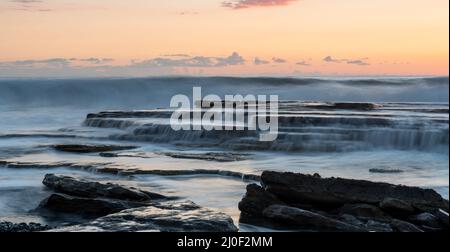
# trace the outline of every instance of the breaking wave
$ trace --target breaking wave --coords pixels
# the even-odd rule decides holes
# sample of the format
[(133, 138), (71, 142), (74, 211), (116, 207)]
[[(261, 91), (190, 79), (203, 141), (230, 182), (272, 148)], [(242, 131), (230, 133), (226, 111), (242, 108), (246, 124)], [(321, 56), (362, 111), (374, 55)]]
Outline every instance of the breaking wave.
[(34, 105), (44, 106), (69, 105), (115, 109), (132, 108), (167, 107), (172, 96), (176, 94), (192, 94), (192, 86), (201, 86), (205, 95), (211, 93), (219, 95), (232, 94), (275, 94), (280, 96), (280, 100), (348, 101), (359, 102), (440, 102), (449, 103), (449, 77), (417, 78), (294, 78), (250, 77), (246, 78), (230, 77), (161, 77), (159, 78), (125, 79), (72, 79), (48, 80), (44, 79), (32, 80), (0, 80), (0, 105), (21, 105), (25, 106)]

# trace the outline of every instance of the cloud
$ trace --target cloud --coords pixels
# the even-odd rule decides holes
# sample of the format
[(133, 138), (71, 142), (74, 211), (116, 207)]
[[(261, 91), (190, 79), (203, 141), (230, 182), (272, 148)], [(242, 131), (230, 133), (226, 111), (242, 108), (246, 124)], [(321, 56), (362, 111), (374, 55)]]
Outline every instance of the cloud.
[(0, 62), (0, 66), (5, 67), (39, 67), (43, 67), (41, 66), (48, 67), (64, 67), (69, 65), (70, 64), (70, 60), (63, 58), (50, 58), (52, 59), (36, 60), (23, 60), (4, 62)]
[(108, 63), (114, 61), (114, 59), (110, 58), (87, 58), (83, 59), (79, 59), (78, 61), (87, 62), (93, 64), (103, 64)]
[(190, 67), (221, 67), (241, 65), (245, 63), (245, 59), (236, 52), (233, 52), (230, 56), (224, 57), (208, 57), (204, 56), (184, 57), (189, 55), (180, 54), (175, 56), (183, 56), (181, 57), (159, 57), (141, 61), (132, 60), (130, 64), (124, 65), (110, 65), (106, 64), (115, 60), (111, 58), (98, 58), (94, 57), (86, 58), (54, 58), (39, 60), (24, 60), (16, 61), (0, 62), (0, 69), (29, 69), (33, 68), (37, 69), (54, 68), (73, 68), (71, 69), (89, 68), (97, 70), (106, 70), (117, 69), (121, 70), (126, 69), (140, 69)]
[(185, 57), (190, 57), (190, 55), (186, 54), (166, 54), (161, 56), (168, 57), (182, 57), (187, 58)]
[(349, 60), (345, 63), (350, 64), (351, 64), (363, 66), (370, 65), (362, 60)]
[(296, 65), (305, 66), (310, 66), (310, 63), (307, 62), (303, 60), (301, 61), (296, 62)]
[(245, 63), (245, 59), (236, 52), (233, 52), (230, 56), (226, 57), (214, 57), (198, 56), (186, 58), (178, 59), (163, 57), (155, 58), (147, 60), (141, 62), (137, 62), (133, 63), (134, 66), (147, 67), (220, 67), (237, 65), (241, 65)]
[(237, 53), (236, 52), (232, 52), (234, 53), (230, 56), (226, 58), (215, 58), (219, 61), (219, 65), (224, 65), (222, 66), (229, 65), (240, 65), (245, 63), (245, 59)]
[(110, 58), (96, 58), (92, 57), (90, 58), (85, 58), (81, 59), (75, 58), (53, 58), (38, 60), (20, 60), (16, 61), (0, 62), (0, 67), (5, 68), (55, 68), (72, 67), (74, 63), (87, 63), (95, 65), (102, 65), (114, 61), (114, 59)]
[(282, 63), (286, 63), (287, 61), (285, 59), (279, 58), (274, 57), (273, 59), (272, 57), (272, 61), (275, 63), (282, 64)]
[(323, 61), (328, 62), (339, 63), (342, 61), (340, 60), (332, 58), (334, 57), (328, 56), (324, 58)]
[(261, 65), (268, 64), (271, 62), (258, 58), (257, 56), (254, 60), (254, 64), (257, 65)]
[(369, 58), (355, 59), (338, 59), (332, 57), (332, 56), (328, 56), (324, 58), (323, 61), (330, 63), (344, 63), (354, 65), (364, 66), (371, 65), (365, 61)]
[(40, 0), (10, 0), (9, 2), (13, 3), (17, 6), (9, 8), (7, 8), (7, 9), (19, 11), (31, 11), (46, 12), (53, 11), (53, 9), (48, 8), (42, 5), (45, 4), (44, 1)]
[(233, 9), (243, 9), (255, 7), (261, 7), (280, 6), (284, 6), (290, 4), (290, 3), (298, 1), (299, 0), (231, 0), (233, 1), (228, 1), (222, 2), (222, 7)]
[(218, 57), (203, 56), (177, 57), (160, 57), (143, 60), (132, 60), (127, 64), (106, 64), (114, 60), (110, 58), (98, 58), (94, 57), (86, 58), (52, 58), (35, 60), (35, 59), (15, 61), (0, 61), (0, 77), (65, 77), (116, 76), (145, 76), (176, 75), (194, 73), (200, 74), (208, 69), (240, 65), (245, 64), (246, 60), (236, 52), (228, 56)]

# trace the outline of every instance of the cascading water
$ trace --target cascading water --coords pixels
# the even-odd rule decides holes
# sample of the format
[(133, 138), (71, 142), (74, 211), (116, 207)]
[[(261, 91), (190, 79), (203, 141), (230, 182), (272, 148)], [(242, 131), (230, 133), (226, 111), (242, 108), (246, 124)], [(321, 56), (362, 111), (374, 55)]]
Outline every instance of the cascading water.
[[(298, 102), (294, 105), (290, 102), (281, 102), (278, 118), (279, 124), (279, 138), (273, 143), (258, 143), (257, 132), (249, 130), (237, 131), (208, 131), (202, 130), (176, 131), (172, 130), (169, 124), (170, 113), (166, 110), (138, 111), (90, 114), (83, 125), (93, 127), (122, 129), (123, 133), (112, 135), (111, 138), (154, 142), (174, 142), (188, 144), (204, 142), (206, 146), (217, 145), (222, 147), (234, 149), (292, 151), (343, 151), (366, 150), (381, 148), (388, 148), (448, 152), (449, 135), (448, 124), (448, 114), (433, 112), (416, 112), (406, 111), (394, 103), (379, 103), (377, 108), (369, 111), (361, 111), (349, 109), (317, 109), (314, 103), (306, 103)], [(443, 105), (429, 104), (410, 104), (423, 111), (437, 111)], [(283, 110), (289, 105), (289, 113)]]

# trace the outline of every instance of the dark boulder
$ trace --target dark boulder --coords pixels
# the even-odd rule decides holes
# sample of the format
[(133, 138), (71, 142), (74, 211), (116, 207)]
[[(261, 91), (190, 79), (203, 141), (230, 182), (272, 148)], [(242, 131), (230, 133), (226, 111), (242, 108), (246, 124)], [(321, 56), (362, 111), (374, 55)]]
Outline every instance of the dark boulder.
[(263, 212), (264, 217), (277, 221), (286, 222), (286, 223), (295, 224), (302, 228), (313, 228), (320, 231), (335, 231), (358, 232), (366, 231), (365, 230), (357, 226), (346, 223), (339, 220), (306, 210), (298, 208), (282, 205), (273, 205), (266, 208)]
[(443, 198), (434, 190), (375, 182), (338, 178), (319, 178), (321, 177), (302, 174), (266, 171), (262, 173), (261, 179), (265, 189), (287, 204), (302, 204), (309, 203), (325, 207), (338, 207), (347, 204), (364, 203), (377, 205), (386, 198), (390, 197), (398, 199), (414, 206), (419, 205), (437, 209), (440, 208), (447, 210), (448, 206)]
[(405, 201), (389, 197), (384, 199), (379, 203), (379, 207), (384, 211), (393, 215), (408, 215), (412, 214), (416, 211), (415, 210), (411, 204)]
[(109, 214), (118, 212), (125, 209), (143, 206), (143, 204), (139, 204), (135, 202), (128, 202), (117, 200), (106, 199), (102, 199), (82, 198), (59, 194), (52, 194), (41, 202), (38, 209), (44, 209), (53, 211), (58, 212), (79, 214), (81, 215), (100, 216), (104, 216)]
[(344, 214), (339, 216), (339, 220), (340, 220), (346, 223), (356, 226), (362, 227), (366, 224), (361, 220), (352, 215), (346, 214)]
[(390, 224), (388, 223), (375, 220), (370, 220), (366, 223), (365, 227), (366, 227), (368, 231), (373, 232), (392, 232), (394, 231)]
[(191, 202), (168, 202), (160, 203), (150, 206), (124, 210), (120, 212), (102, 217), (88, 223), (79, 225), (50, 230), (53, 232), (143, 232), (234, 232), (238, 231), (231, 218), (227, 215), (211, 209), (201, 207)]
[[(433, 190), (384, 183), (338, 178), (322, 178), (319, 174), (310, 175), (264, 171), (261, 176), (261, 186), (253, 184), (247, 186), (247, 193), (239, 204), (241, 212), (241, 222), (264, 226), (288, 229), (316, 231), (363, 231), (386, 232), (409, 232), (438, 231), (448, 229), (448, 213), (439, 208), (448, 209), (448, 202)], [(430, 208), (430, 212), (422, 211)]]
[(449, 216), (448, 212), (443, 211), (445, 210), (440, 209), (436, 211), (435, 215), (444, 226), (448, 228), (449, 226)]
[(390, 224), (392, 228), (393, 228), (395, 232), (423, 232), (423, 230), (422, 230), (413, 224), (408, 222), (396, 219), (393, 219)]
[(43, 184), (52, 189), (58, 192), (74, 196), (92, 198), (103, 197), (123, 200), (136, 201), (146, 201), (156, 199), (164, 199), (166, 196), (154, 193), (142, 191), (137, 189), (109, 183), (105, 184), (97, 182), (88, 181), (71, 177), (51, 174), (47, 174), (43, 180)]
[(389, 217), (382, 211), (377, 207), (372, 205), (366, 204), (347, 204), (345, 205), (339, 209), (339, 214), (342, 215), (346, 214), (361, 218), (380, 219), (385, 219)]
[(409, 220), (413, 223), (419, 225), (438, 229), (443, 227), (438, 218), (434, 215), (430, 213), (426, 212), (424, 213), (419, 214), (412, 216), (411, 216)]
[(257, 217), (261, 217), (264, 209), (270, 206), (270, 205), (283, 204), (278, 198), (269, 192), (265, 191), (262, 187), (256, 184), (249, 184), (245, 195), (241, 201), (240, 201), (238, 206), (240, 211), (248, 216)]

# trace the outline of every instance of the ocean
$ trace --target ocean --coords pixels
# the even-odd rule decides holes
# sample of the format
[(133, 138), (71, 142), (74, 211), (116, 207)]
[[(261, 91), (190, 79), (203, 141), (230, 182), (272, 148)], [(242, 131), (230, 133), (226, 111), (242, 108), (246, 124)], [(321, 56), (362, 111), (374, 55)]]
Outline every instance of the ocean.
[[(258, 175), (265, 170), (288, 171), (312, 174), (318, 173), (323, 177), (339, 177), (379, 181), (434, 189), (445, 198), (449, 199), (449, 77), (322, 78), (216, 77), (161, 77), (133, 79), (0, 79), (0, 220), (31, 221), (54, 225), (76, 223), (80, 221), (69, 216), (43, 215), (34, 211), (40, 201), (51, 193), (41, 184), (45, 174), (54, 173), (91, 178), (99, 181), (114, 182), (194, 201), (199, 205), (218, 209), (232, 216), (237, 225), (239, 220), (238, 203), (245, 192), (246, 185), (253, 182), (245, 175)], [(230, 95), (279, 95), (279, 133), (276, 142), (265, 143), (259, 142), (252, 131), (186, 131), (174, 132), (169, 125), (171, 97), (178, 94), (191, 96), (194, 86), (202, 87), (203, 94)], [(102, 144), (138, 147), (134, 149), (107, 153), (66, 153), (55, 150), (52, 146), (59, 144)], [(127, 175), (106, 174), (98, 171), (105, 168), (112, 168), (122, 171), (174, 171), (169, 177), (164, 172)], [(260, 231), (264, 228), (241, 224), (241, 230)]]

